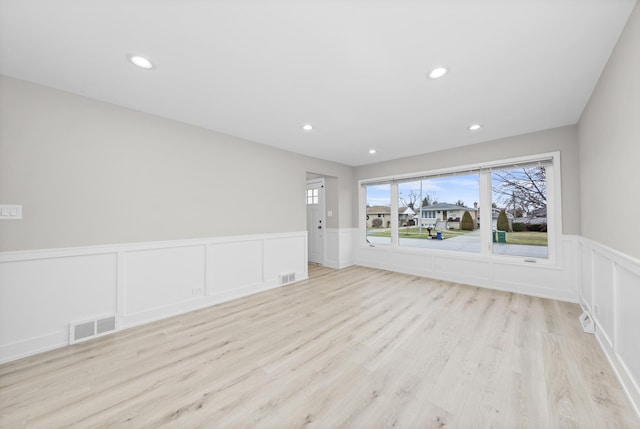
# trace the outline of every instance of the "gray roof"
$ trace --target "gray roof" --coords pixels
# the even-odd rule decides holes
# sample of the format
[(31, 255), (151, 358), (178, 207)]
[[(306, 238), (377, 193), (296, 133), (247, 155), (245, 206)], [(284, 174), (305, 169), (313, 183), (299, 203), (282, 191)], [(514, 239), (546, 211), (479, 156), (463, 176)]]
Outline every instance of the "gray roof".
[(376, 214), (380, 213), (385, 214), (390, 214), (390, 207), (388, 206), (372, 206), (366, 208), (366, 213), (369, 214)]
[(478, 209), (471, 208), (464, 206), (460, 206), (455, 204), (445, 203), (439, 203), (427, 206), (422, 206), (422, 210), (472, 210), (476, 210)]

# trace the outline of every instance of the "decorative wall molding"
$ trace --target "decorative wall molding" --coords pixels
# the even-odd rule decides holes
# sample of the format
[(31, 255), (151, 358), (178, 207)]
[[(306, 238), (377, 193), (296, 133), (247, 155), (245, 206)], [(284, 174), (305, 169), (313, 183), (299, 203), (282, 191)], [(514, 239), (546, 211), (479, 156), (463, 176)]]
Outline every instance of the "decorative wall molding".
[(355, 239), (358, 233), (358, 228), (327, 228), (325, 231), (326, 243), (325, 266), (332, 268), (339, 269), (345, 268), (354, 264), (354, 249)]
[(450, 251), (435, 251), (431, 249), (401, 248), (393, 248), (379, 245), (374, 247), (357, 244), (356, 249), (356, 264), (365, 266), (483, 287), (572, 302), (579, 302), (578, 279), (575, 274), (577, 269), (577, 261), (575, 257), (576, 236), (563, 236), (559, 248), (559, 254), (555, 264), (531, 264), (522, 262), (522, 258), (499, 258), (473, 253)]
[(119, 330), (209, 306), (280, 286), (279, 274), (294, 273), (296, 281), (307, 279), (307, 232), (300, 232), (207, 238), (184, 240), (0, 253), (0, 312), (3, 316), (3, 322), (0, 326), (0, 363), (6, 362), (69, 344), (69, 323), (80, 320), (90, 320), (98, 315), (115, 314)]
[[(69, 344), (69, 323), (103, 314), (116, 314), (119, 330), (202, 308), (280, 286), (279, 274), (294, 273), (297, 281), (307, 279), (307, 232), (299, 232), (226, 237), (0, 253), (0, 310), (4, 322), (0, 326), (0, 364)], [(557, 263), (553, 265), (531, 265), (478, 255), (452, 252), (417, 252), (413, 249), (390, 249), (383, 246), (367, 247), (358, 243), (358, 228), (327, 229), (327, 266), (339, 269), (355, 264), (512, 292), (580, 303), (592, 316), (596, 324), (596, 337), (640, 416), (640, 342), (637, 335), (640, 318), (637, 306), (640, 301), (640, 261), (584, 237), (564, 235), (562, 239)]]
[(640, 418), (640, 337), (638, 329), (640, 325), (640, 313), (637, 308), (640, 303), (640, 260), (631, 257), (587, 238), (579, 237), (578, 241), (580, 288), (580, 303), (584, 309), (590, 313), (596, 325), (595, 335), (623, 386), (637, 413)]

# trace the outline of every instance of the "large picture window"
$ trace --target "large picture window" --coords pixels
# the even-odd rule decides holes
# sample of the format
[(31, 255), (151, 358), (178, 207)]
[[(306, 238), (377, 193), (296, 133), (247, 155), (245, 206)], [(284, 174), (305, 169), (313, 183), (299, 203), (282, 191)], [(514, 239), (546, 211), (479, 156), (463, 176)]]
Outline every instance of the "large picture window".
[(362, 183), (365, 196), (366, 226), (366, 240), (371, 245), (383, 244), (401, 248), (432, 249), (446, 251), (468, 252), (505, 257), (524, 258), (528, 262), (539, 260), (550, 260), (555, 254), (552, 245), (554, 236), (560, 223), (555, 221), (554, 200), (559, 200), (559, 186), (553, 187), (554, 172), (559, 161), (558, 153), (488, 163), (484, 165), (463, 166), (442, 171), (430, 171), (384, 179), (375, 179), (375, 184)]

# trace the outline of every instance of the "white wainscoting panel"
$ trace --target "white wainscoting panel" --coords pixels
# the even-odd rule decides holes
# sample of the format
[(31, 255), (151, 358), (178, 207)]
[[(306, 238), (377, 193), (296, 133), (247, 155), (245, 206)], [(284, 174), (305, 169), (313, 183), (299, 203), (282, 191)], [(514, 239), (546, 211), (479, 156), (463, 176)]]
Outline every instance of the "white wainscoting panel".
[(116, 315), (118, 330), (201, 308), (271, 288), (280, 286), (279, 274), (295, 272), (297, 281), (308, 279), (306, 232), (300, 232), (210, 238), (88, 247), (0, 253), (0, 363), (6, 362), (47, 350), (69, 344), (69, 324), (110, 315)]
[(592, 260), (592, 256), (590, 248), (586, 247), (582, 242), (579, 242), (579, 250), (578, 248), (581, 269), (579, 270), (580, 278), (580, 291), (581, 299), (591, 304), (593, 297), (593, 283)]
[(338, 268), (341, 269), (355, 264), (355, 247), (357, 238), (359, 234), (359, 228), (341, 228), (339, 231), (339, 264)]
[(490, 278), (491, 265), (486, 263), (486, 261), (470, 259), (468, 260), (464, 260), (464, 269), (460, 270), (461, 258), (456, 258), (437, 256), (439, 257), (434, 258), (434, 271), (443, 275), (450, 273), (456, 273), (456, 281), (461, 282), (472, 281), (478, 279), (486, 281)]
[[(369, 255), (379, 268), (385, 268), (394, 271), (401, 271), (403, 267), (408, 270), (407, 273), (422, 276), (426, 276), (435, 271), (435, 262), (436, 257), (433, 255), (421, 255), (408, 252), (404, 252), (399, 261), (390, 260), (386, 257), (387, 249), (385, 248), (383, 252), (373, 252)], [(397, 263), (401, 261), (401, 265)]]
[(557, 265), (535, 264), (526, 264), (520, 260), (511, 262), (504, 258), (495, 258), (475, 253), (451, 252), (409, 248), (394, 248), (390, 246), (378, 245), (374, 247), (359, 245), (356, 250), (356, 263), (360, 265), (417, 275), (472, 285), (573, 302), (578, 302), (579, 295), (577, 282), (575, 260), (572, 256), (576, 238), (567, 235), (561, 242), (561, 256)]
[[(0, 263), (0, 362), (5, 361), (68, 344), (69, 338), (69, 323), (89, 319), (97, 315), (115, 314), (116, 306), (116, 253), (95, 255), (16, 260)], [(26, 252), (20, 252), (29, 257)]]
[(607, 341), (611, 347), (613, 340), (612, 334), (614, 331), (614, 289), (613, 262), (602, 254), (597, 252), (592, 252), (593, 288), (593, 297), (594, 307), (592, 308), (594, 317), (599, 329), (606, 337)]
[(640, 383), (640, 275), (632, 272), (622, 267), (616, 266), (616, 283), (617, 287), (616, 296), (617, 306), (615, 325), (617, 327), (614, 340), (619, 357), (622, 363), (633, 377), (637, 388)]
[(207, 291), (208, 295), (215, 296), (253, 286), (260, 285), (263, 280), (263, 244), (262, 240), (250, 240), (244, 241), (210, 244), (207, 256), (210, 259), (212, 271), (211, 286)]
[(572, 274), (570, 266), (560, 267), (550, 267), (542, 265), (535, 265), (511, 264), (496, 262), (493, 265), (493, 284), (500, 289), (509, 290), (520, 293), (573, 302), (577, 302), (578, 292), (573, 286)]
[(264, 282), (274, 284), (278, 283), (280, 274), (289, 273), (295, 273), (297, 278), (308, 278), (306, 231), (304, 236), (297, 236), (276, 238), (272, 238), (263, 241), (264, 257)]
[(581, 266), (580, 268), (583, 285), (580, 298), (581, 305), (589, 312), (596, 323), (596, 336), (640, 417), (640, 261), (584, 237), (580, 237)]
[(340, 258), (340, 230), (337, 228), (326, 228), (324, 236), (325, 238), (325, 249), (324, 266), (338, 269), (340, 264), (339, 260)]
[(355, 238), (358, 232), (358, 228), (329, 228), (325, 230), (325, 266), (333, 268), (340, 269), (353, 265), (354, 261)]
[[(134, 251), (126, 253), (125, 289), (126, 293), (126, 303), (123, 315), (129, 324), (133, 320), (153, 320), (157, 318), (154, 314), (165, 314), (165, 310), (180, 303), (200, 298), (204, 294), (205, 286), (205, 245), (199, 245)], [(194, 294), (192, 289), (199, 289), (198, 293)]]

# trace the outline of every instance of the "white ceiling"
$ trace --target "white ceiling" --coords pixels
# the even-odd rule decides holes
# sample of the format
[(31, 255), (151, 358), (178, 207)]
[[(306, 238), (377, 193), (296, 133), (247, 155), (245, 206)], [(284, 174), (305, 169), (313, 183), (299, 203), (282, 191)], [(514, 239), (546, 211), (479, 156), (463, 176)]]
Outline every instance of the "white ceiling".
[[(635, 0), (450, 0), (434, 1), (384, 0), (218, 0), (0, 0), (0, 73), (285, 149), (350, 165), (360, 165), (576, 123), (635, 4)], [(150, 72), (137, 68), (125, 59), (129, 52), (146, 56), (158, 66)], [(449, 65), (451, 72), (439, 81), (426, 78), (428, 71), (436, 65)], [(483, 130), (471, 133), (466, 127), (475, 121), (483, 124)], [(304, 132), (300, 127), (307, 122), (315, 125), (312, 132)], [(368, 154), (370, 147), (379, 151), (374, 157)]]

